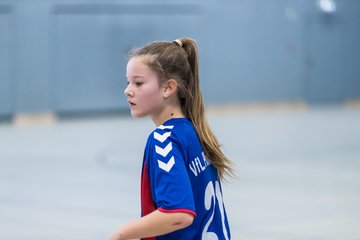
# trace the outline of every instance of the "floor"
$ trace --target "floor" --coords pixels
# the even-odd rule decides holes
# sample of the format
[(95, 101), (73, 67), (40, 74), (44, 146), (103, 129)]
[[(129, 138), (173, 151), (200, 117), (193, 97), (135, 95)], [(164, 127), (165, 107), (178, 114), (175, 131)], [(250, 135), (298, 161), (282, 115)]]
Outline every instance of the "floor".
[[(227, 111), (211, 111), (208, 115), (209, 123), (223, 146), (225, 152), (234, 162), (237, 176), (223, 183), (224, 198), (232, 231), (232, 239), (259, 240), (360, 240), (360, 108), (351, 108), (328, 106), (303, 110)], [(52, 124), (36, 123), (14, 125), (0, 122), (0, 239), (9, 240), (91, 240), (104, 239), (116, 226), (139, 216), (139, 181), (143, 149), (147, 136), (154, 126), (149, 119), (132, 119), (128, 116), (112, 116), (108, 117), (64, 119)]]

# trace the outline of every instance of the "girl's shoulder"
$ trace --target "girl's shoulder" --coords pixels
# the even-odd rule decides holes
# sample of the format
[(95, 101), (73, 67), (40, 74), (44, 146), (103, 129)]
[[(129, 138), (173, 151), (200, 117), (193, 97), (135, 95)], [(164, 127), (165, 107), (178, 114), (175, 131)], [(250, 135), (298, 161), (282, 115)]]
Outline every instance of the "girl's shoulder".
[(158, 127), (152, 131), (148, 137), (148, 143), (154, 143), (152, 142), (161, 143), (165, 143), (169, 141), (176, 142), (181, 142), (185, 139), (189, 138), (189, 136), (193, 134), (194, 130), (192, 123), (186, 118), (174, 118), (168, 120)]

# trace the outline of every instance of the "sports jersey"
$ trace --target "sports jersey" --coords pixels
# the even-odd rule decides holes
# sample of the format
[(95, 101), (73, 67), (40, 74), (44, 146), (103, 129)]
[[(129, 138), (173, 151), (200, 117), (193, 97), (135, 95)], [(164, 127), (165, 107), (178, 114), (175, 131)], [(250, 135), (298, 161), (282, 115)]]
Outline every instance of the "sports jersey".
[(171, 233), (156, 237), (148, 238), (144, 240), (208, 240), (212, 239), (225, 240), (230, 240), (230, 231), (223, 201), (221, 185), (217, 173), (216, 168), (208, 162), (205, 156), (197, 134), (191, 121), (186, 118), (174, 118), (167, 121), (153, 131), (148, 138), (145, 149), (142, 169), (141, 190), (141, 197), (142, 217), (156, 210), (167, 213), (178, 212), (189, 213), (195, 217), (193, 222), (190, 226)]

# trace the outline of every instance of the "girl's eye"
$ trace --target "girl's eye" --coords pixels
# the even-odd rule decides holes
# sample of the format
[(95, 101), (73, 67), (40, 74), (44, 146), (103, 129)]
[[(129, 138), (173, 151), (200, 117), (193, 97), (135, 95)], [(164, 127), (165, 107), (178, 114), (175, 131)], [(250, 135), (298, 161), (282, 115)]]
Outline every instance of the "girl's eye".
[(142, 82), (136, 82), (136, 84), (135, 82), (136, 86), (140, 86), (144, 83)]

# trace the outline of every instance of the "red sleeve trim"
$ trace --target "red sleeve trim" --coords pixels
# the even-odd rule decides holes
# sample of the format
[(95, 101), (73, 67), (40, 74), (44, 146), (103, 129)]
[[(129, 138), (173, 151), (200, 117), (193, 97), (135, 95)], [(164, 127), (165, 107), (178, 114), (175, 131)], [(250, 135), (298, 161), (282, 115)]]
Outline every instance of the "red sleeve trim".
[(196, 213), (194, 211), (187, 209), (174, 209), (170, 210), (161, 208), (156, 209), (160, 211), (160, 212), (169, 213), (178, 213), (176, 212), (188, 213), (194, 216), (195, 217), (196, 217)]

